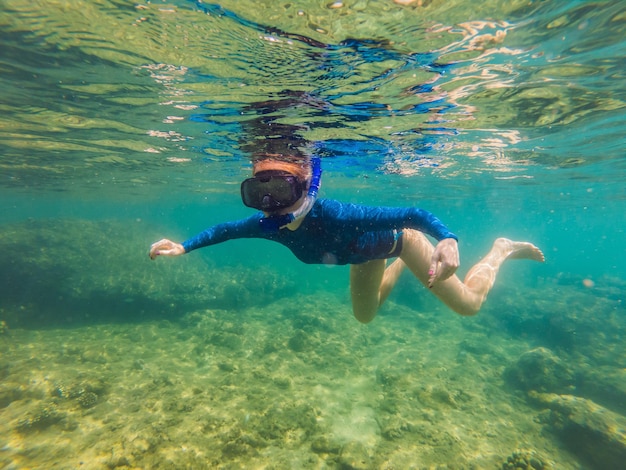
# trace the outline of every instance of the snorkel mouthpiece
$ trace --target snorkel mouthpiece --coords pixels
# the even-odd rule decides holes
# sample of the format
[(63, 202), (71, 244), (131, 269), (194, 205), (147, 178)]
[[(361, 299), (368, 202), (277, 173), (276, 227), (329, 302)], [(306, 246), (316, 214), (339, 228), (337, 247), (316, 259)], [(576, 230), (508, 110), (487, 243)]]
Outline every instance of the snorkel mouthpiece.
[(263, 198), (262, 203), (262, 209), (264, 210), (268, 210), (272, 207), (272, 203), (271, 198), (269, 195), (265, 195)]
[(277, 215), (272, 215), (268, 217), (261, 218), (259, 221), (262, 230), (267, 233), (276, 232), (285, 226), (293, 222), (306, 216), (313, 206), (316, 200), (321, 183), (321, 159), (318, 157), (311, 157), (312, 173), (311, 183), (309, 187), (305, 201), (297, 210), (289, 214)]

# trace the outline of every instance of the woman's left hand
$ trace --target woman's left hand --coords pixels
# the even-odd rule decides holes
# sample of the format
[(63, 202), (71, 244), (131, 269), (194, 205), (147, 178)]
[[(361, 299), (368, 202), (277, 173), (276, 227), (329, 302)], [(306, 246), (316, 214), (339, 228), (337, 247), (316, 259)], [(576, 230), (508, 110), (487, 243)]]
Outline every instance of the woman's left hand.
[(457, 241), (452, 238), (447, 238), (442, 240), (436, 245), (435, 250), (432, 256), (430, 269), (429, 270), (429, 276), (428, 287), (431, 289), (436, 282), (446, 280), (454, 274), (460, 265), (460, 261)]

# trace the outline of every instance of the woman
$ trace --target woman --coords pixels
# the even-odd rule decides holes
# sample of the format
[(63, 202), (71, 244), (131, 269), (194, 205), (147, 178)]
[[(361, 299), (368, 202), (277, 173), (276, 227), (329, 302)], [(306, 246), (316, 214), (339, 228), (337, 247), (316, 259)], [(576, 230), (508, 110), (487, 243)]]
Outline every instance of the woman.
[[(351, 264), (350, 283), (354, 315), (360, 322), (367, 323), (373, 320), (379, 308), (388, 296), (404, 268), (408, 267), (418, 279), (451, 309), (462, 315), (472, 315), (477, 313), (494, 283), (500, 265), (507, 259), (528, 259), (544, 262), (544, 254), (533, 244), (498, 238), (487, 255), (469, 271), (463, 282), (454, 274), (459, 265), (457, 238), (447, 227), (432, 214), (422, 209), (370, 207), (317, 198), (321, 175), (319, 158), (286, 160), (279, 156), (266, 155), (254, 161), (253, 176), (242, 183), (241, 193), (244, 204), (262, 211), (246, 219), (215, 225), (181, 244), (165, 239), (155, 242), (150, 249), (150, 257), (182, 255), (198, 248), (237, 238), (263, 238), (276, 241), (286, 246), (303, 262), (314, 264)], [(439, 241), (434, 247), (423, 232)], [(398, 258), (387, 267), (386, 260), (394, 257)]]

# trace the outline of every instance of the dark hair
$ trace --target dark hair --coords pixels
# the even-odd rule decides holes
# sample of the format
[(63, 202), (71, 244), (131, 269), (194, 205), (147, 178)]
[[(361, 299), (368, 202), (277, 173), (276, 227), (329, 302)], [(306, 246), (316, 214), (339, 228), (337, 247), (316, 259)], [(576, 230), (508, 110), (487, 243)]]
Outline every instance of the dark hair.
[(240, 147), (254, 162), (267, 158), (283, 160), (294, 163), (308, 162), (308, 155), (306, 150), (309, 145), (301, 133), (309, 128), (304, 125), (288, 124), (280, 121), (286, 117), (289, 111), (305, 105), (303, 92), (284, 91), (277, 95), (277, 99), (251, 103), (244, 110), (244, 115), (251, 114), (257, 117), (242, 121), (243, 132)]

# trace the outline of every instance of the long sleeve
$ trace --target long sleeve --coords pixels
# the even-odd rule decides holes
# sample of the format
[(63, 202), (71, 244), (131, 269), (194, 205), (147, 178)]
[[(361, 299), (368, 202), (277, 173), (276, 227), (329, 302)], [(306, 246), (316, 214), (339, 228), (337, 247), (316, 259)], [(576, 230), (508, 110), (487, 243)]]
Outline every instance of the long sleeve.
[(248, 218), (240, 220), (217, 224), (207, 229), (182, 243), (186, 253), (196, 249), (224, 242), (229, 240), (241, 238), (254, 238), (260, 236), (259, 220), (263, 213), (257, 213)]
[(458, 240), (457, 236), (453, 233), (434, 215), (428, 211), (422, 209), (410, 207), (405, 208), (393, 207), (374, 207), (342, 203), (331, 200), (324, 200), (323, 209), (323, 219), (333, 219), (337, 225), (337, 229), (343, 227), (344, 231), (348, 227), (354, 228), (362, 232), (411, 228), (427, 234), (439, 241), (446, 238), (451, 238)]
[(259, 222), (264, 213), (259, 212), (246, 219), (217, 224), (182, 243), (186, 253), (199, 248), (238, 238), (261, 238), (277, 242), (289, 248), (296, 257), (306, 263), (357, 264), (374, 259), (382, 259), (398, 255), (393, 249), (396, 245), (396, 234), (404, 229), (415, 229), (427, 234), (439, 241), (446, 238), (458, 239), (441, 221), (428, 211), (415, 208), (373, 207), (344, 203), (332, 200), (318, 199), (297, 230), (285, 228), (274, 232), (263, 231)]

